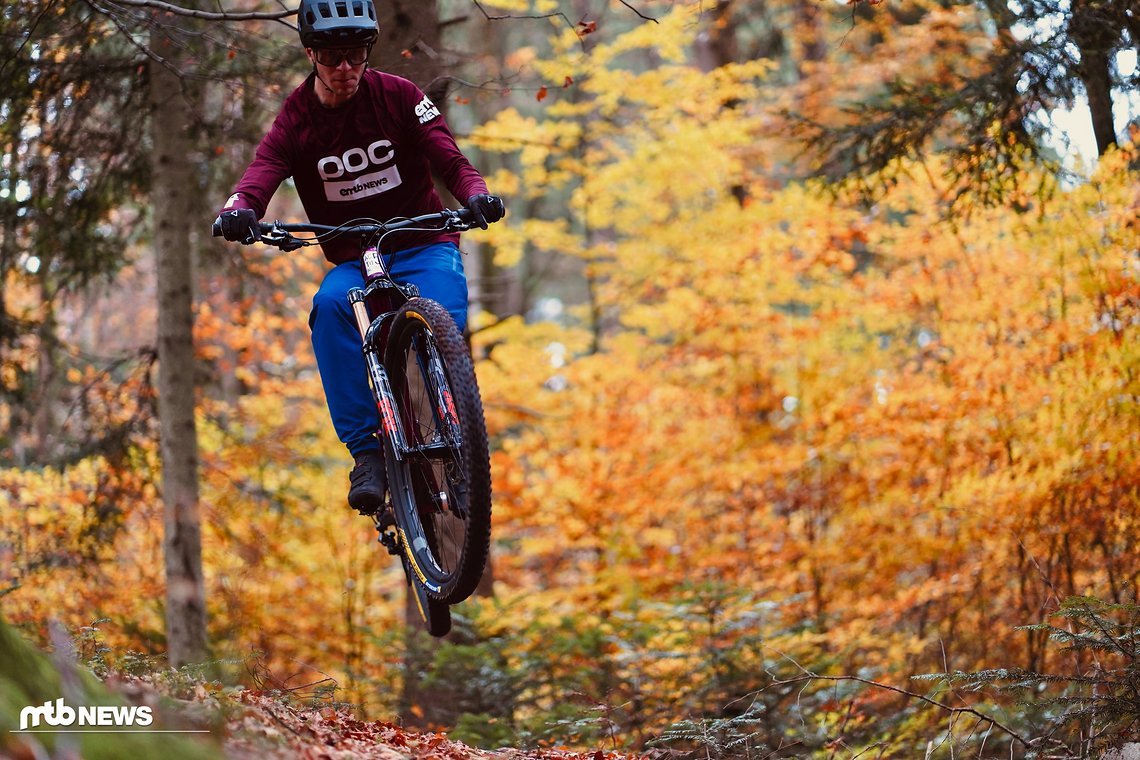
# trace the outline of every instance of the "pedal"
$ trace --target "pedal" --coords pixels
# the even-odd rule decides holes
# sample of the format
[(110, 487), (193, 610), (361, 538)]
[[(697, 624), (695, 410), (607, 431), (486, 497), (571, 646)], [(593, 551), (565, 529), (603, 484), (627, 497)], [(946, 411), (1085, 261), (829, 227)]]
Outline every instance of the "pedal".
[(393, 512), (390, 505), (386, 504), (382, 512), (371, 515), (378, 533), (377, 541), (385, 547), (390, 555), (399, 557), (402, 553), (397, 534), (394, 529), (396, 525)]
[(402, 552), (397, 535), (394, 531), (380, 531), (378, 538), (378, 542), (382, 544), (387, 550), (390, 555), (395, 556), (401, 556)]
[(390, 504), (386, 504), (382, 512), (376, 516), (376, 520), (377, 530), (381, 532), (396, 525), (393, 511)]

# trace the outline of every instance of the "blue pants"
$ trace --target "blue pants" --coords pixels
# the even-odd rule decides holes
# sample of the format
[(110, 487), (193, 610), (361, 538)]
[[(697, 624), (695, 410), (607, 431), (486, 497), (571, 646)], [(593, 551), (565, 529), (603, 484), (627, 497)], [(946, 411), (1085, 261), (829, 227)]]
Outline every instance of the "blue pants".
[[(358, 329), (346, 294), (352, 288), (363, 288), (364, 284), (358, 260), (337, 265), (327, 273), (314, 297), (309, 322), (312, 332), (312, 342), (332, 421), (340, 439), (354, 457), (365, 451), (378, 449), (379, 444), (375, 436), (379, 424), (378, 411), (370, 388)], [(401, 251), (394, 257), (384, 257), (395, 282), (415, 284), (421, 295), (437, 301), (448, 310), (462, 332), (467, 322), (468, 291), (459, 249), (454, 243), (437, 243)]]

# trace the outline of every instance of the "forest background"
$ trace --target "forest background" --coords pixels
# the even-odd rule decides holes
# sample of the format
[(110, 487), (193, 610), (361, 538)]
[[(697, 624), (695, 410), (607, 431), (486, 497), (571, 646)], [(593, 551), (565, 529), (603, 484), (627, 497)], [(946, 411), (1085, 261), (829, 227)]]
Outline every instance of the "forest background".
[[(61, 625), (96, 674), (149, 672), (209, 657), (209, 679), (354, 704), (361, 715), (442, 728), (470, 744), (688, 751), (707, 756), (1087, 756), (1137, 739), (1140, 438), (1140, 183), (1137, 8), (1129, 2), (711, 0), (707, 2), (604, 2), (600, 0), (386, 3), (373, 66), (413, 78), (443, 107), (463, 147), (510, 209), (506, 221), (465, 237), (478, 374), (493, 442), (494, 548), (488, 592), (456, 608), (457, 629), (437, 646), (408, 631), (403, 575), (343, 501), (348, 462), (328, 422), (305, 323), (322, 258), (225, 245), (209, 238), (209, 225), (279, 104), (307, 70), (280, 4), (170, 6), (153, 0), (10, 0), (0, 10), (0, 602), (4, 622), (47, 649)], [(173, 656), (163, 501), (171, 445), (188, 450), (200, 535), (201, 657)], [(163, 350), (163, 251), (173, 250), (193, 327), (191, 364), (180, 369), (193, 423), (160, 443)], [(291, 188), (282, 188), (269, 217), (300, 218)]]

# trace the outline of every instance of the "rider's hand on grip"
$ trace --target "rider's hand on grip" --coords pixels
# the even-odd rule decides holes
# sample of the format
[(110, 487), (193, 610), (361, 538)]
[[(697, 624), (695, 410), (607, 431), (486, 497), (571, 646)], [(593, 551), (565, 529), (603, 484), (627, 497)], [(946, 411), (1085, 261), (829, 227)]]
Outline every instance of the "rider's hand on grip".
[(502, 198), (486, 194), (478, 194), (469, 198), (466, 203), (467, 208), (472, 212), (473, 222), (477, 224), (483, 229), (487, 229), (489, 223), (497, 222), (505, 216), (505, 209)]
[(220, 216), (220, 226), (223, 237), (228, 241), (249, 244), (259, 239), (257, 215), (252, 209), (235, 209), (228, 211), (224, 211)]

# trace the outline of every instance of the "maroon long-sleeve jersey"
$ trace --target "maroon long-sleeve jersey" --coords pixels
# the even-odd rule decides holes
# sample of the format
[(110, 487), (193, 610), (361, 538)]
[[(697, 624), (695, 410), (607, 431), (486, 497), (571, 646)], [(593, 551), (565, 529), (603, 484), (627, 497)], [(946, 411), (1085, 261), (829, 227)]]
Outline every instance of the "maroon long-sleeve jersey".
[[(361, 217), (387, 221), (395, 217), (420, 215), (441, 210), (444, 206), (432, 183), (432, 170), (460, 201), (488, 190), (482, 177), (461, 152), (437, 107), (416, 85), (402, 78), (369, 69), (364, 72), (358, 92), (345, 104), (335, 108), (322, 107), (313, 89), (313, 73), (289, 96), (223, 210), (249, 207), (261, 218), (280, 183), (291, 176), (311, 224), (339, 225)], [(334, 264), (354, 259), (359, 253), (358, 240), (339, 238), (323, 243), (324, 256)], [(458, 243), (458, 234), (408, 234), (386, 242), (385, 247), (401, 248), (448, 240)]]

